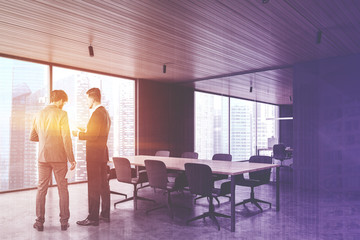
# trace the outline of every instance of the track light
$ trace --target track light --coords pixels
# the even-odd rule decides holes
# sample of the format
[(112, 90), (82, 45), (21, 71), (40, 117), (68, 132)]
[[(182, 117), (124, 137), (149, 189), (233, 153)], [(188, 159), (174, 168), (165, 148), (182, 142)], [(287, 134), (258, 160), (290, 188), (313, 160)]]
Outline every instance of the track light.
[(163, 73), (166, 73), (166, 64), (164, 64), (163, 67)]
[(316, 43), (319, 44), (321, 43), (322, 35), (322, 31), (318, 30), (317, 35)]
[(92, 46), (90, 45), (88, 48), (90, 57), (93, 57), (94, 55), (94, 51)]

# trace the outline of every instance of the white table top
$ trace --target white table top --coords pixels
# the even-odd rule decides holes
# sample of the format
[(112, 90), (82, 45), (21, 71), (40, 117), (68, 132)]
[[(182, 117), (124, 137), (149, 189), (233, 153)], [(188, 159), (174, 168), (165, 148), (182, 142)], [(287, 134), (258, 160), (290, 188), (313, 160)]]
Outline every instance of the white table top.
[(234, 161), (225, 161), (211, 160), (195, 159), (187, 158), (169, 157), (153, 156), (140, 155), (136, 156), (119, 156), (129, 159), (130, 163), (136, 166), (145, 166), (144, 160), (158, 160), (163, 161), (168, 169), (180, 170), (184, 170), (184, 163), (197, 163), (209, 165), (212, 170), (212, 172), (218, 174), (235, 175), (267, 169), (281, 166), (278, 164), (252, 163), (248, 162)]

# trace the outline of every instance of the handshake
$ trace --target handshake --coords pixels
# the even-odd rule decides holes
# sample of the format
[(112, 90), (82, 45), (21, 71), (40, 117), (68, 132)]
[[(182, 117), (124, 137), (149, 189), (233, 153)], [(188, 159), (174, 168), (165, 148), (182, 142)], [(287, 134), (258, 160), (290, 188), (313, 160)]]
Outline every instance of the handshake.
[(72, 131), (72, 135), (75, 137), (78, 137), (79, 136), (79, 132), (85, 132), (85, 128), (79, 127), (77, 127), (77, 129)]

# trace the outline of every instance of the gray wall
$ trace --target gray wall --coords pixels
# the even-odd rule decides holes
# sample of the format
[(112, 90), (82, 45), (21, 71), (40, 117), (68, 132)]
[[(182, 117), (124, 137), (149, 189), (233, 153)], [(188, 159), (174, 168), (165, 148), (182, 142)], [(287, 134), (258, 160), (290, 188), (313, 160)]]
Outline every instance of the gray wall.
[(294, 118), (294, 180), (297, 187), (328, 192), (335, 192), (349, 194), (360, 193), (360, 73), (360, 54), (351, 56), (334, 58), (298, 64), (294, 69), (294, 100), (293, 104)]

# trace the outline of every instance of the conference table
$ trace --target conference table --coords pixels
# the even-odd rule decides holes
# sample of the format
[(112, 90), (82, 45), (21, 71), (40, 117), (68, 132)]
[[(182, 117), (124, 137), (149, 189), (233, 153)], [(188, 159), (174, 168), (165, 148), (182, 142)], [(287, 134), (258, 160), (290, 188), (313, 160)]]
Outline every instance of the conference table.
[(168, 169), (176, 170), (185, 171), (184, 163), (196, 163), (208, 165), (212, 170), (213, 173), (218, 174), (223, 174), (231, 176), (231, 196), (230, 200), (231, 204), (231, 231), (234, 232), (235, 230), (235, 188), (236, 184), (235, 181), (235, 176), (240, 174), (273, 168), (276, 168), (276, 211), (280, 211), (280, 201), (279, 170), (280, 164), (251, 163), (247, 161), (222, 161), (214, 160), (194, 159), (188, 158), (168, 157), (156, 156), (139, 155), (135, 156), (120, 156), (127, 158), (133, 166), (145, 166), (144, 160), (158, 160), (163, 161)]

